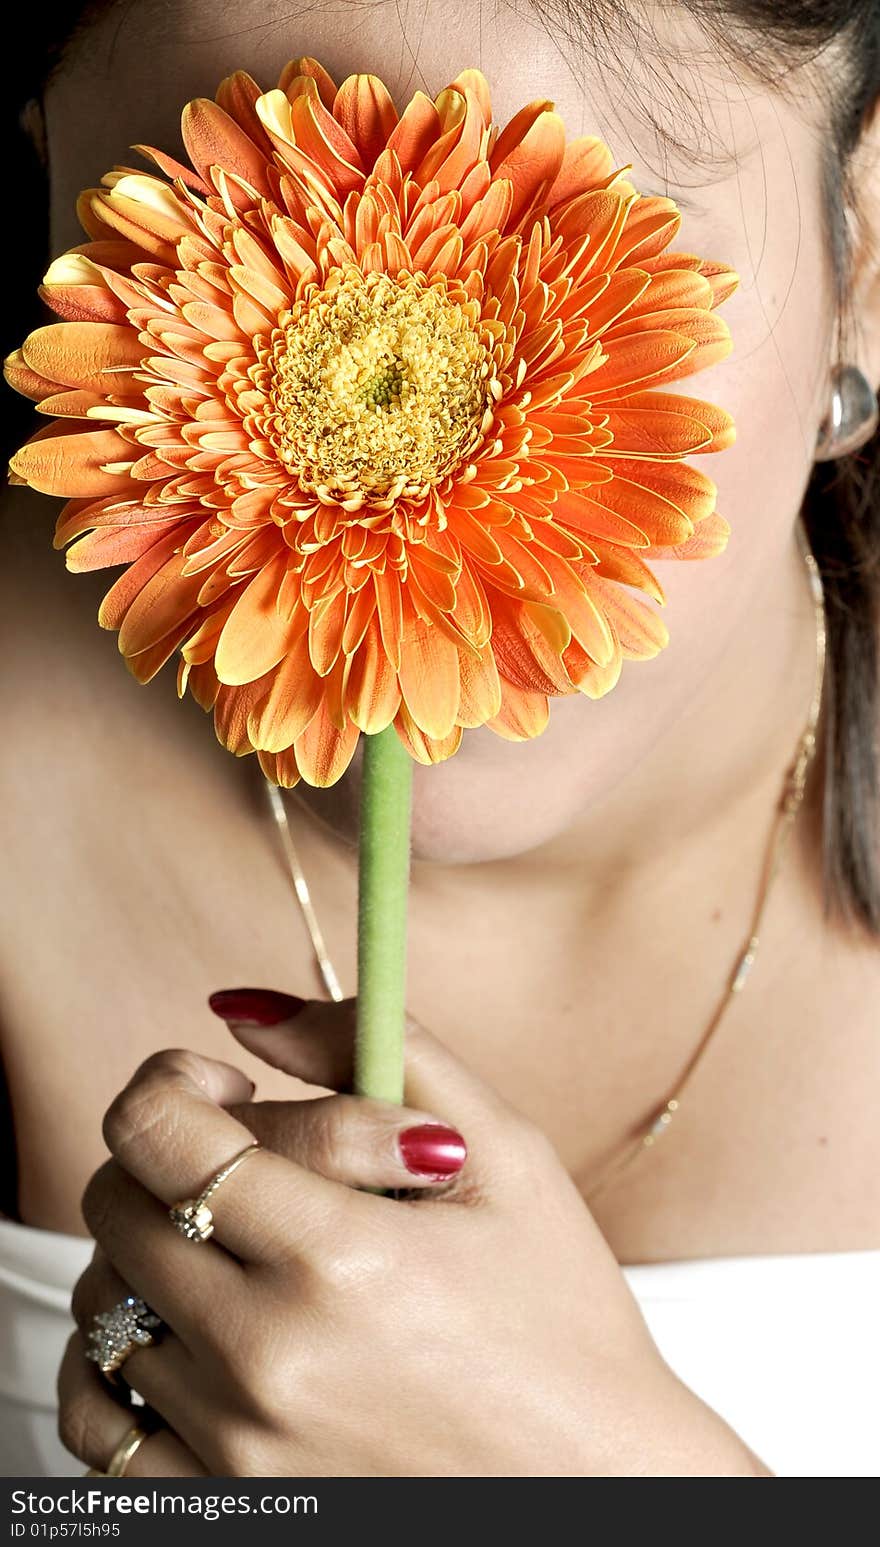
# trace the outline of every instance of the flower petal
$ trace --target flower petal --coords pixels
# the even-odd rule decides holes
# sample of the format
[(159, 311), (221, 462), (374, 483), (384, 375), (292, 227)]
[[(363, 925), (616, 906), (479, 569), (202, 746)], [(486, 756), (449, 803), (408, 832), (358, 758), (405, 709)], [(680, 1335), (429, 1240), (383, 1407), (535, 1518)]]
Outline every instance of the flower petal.
[(594, 576), (589, 584), (596, 604), (605, 612), (612, 624), (624, 656), (631, 659), (648, 659), (657, 655), (668, 643), (669, 636), (666, 625), (656, 612), (636, 596), (614, 583)]
[(656, 377), (668, 377), (674, 369), (694, 353), (696, 346), (694, 340), (676, 333), (657, 329), (612, 341), (606, 336), (603, 346), (607, 354), (606, 361), (589, 374), (590, 401), (600, 405), (610, 395), (626, 395), (629, 388)]
[(105, 470), (131, 460), (131, 449), (113, 429), (80, 431), (75, 433), (58, 433), (58, 425), (51, 424), (31, 438), (10, 460), (11, 470), (33, 488), (47, 494), (80, 497), (119, 493), (131, 487), (128, 474)]
[(22, 350), (18, 349), (9, 355), (4, 362), (3, 372), (5, 380), (12, 389), (37, 402), (47, 397), (54, 389), (57, 384), (38, 374), (26, 364)]
[(426, 735), (441, 740), (449, 734), (455, 724), (460, 696), (459, 654), (457, 646), (439, 626), (426, 623), (413, 612), (409, 603), (410, 616), (406, 618), (402, 642), (399, 675), (400, 689), (413, 720)]
[(469, 68), (460, 72), (450, 84), (463, 93), (471, 92), (476, 99), (484, 124), (488, 126), (491, 120), (491, 98), (489, 84), (483, 72), (474, 68)]
[(279, 89), (292, 97), (302, 91), (306, 80), (314, 81), (321, 100), (328, 111), (332, 112), (337, 94), (337, 88), (333, 79), (317, 59), (310, 56), (300, 56), (287, 64), (282, 71), (279, 81)]
[[(686, 540), (692, 532), (692, 522), (676, 505), (656, 491), (617, 475), (610, 482), (594, 486), (590, 491), (561, 495), (553, 512), (559, 511), (562, 519), (569, 519), (573, 505), (582, 517), (572, 524), (615, 543), (622, 539), (613, 535), (609, 522), (615, 518), (627, 524), (634, 533), (641, 533), (651, 545), (669, 546)], [(633, 546), (632, 537), (625, 544)], [(642, 546), (637, 540), (634, 546)]]
[(425, 766), (430, 766), (448, 759), (458, 750), (463, 734), (460, 726), (454, 726), (447, 736), (440, 738), (433, 738), (425, 734), (416, 723), (407, 709), (406, 704), (402, 701), (394, 723), (397, 734), (408, 753), (416, 761)]
[(582, 694), (593, 699), (601, 698), (615, 687), (621, 675), (623, 655), (615, 635), (615, 649), (611, 659), (606, 665), (600, 666), (588, 655), (578, 641), (573, 640), (564, 653), (564, 662), (572, 682)]
[(565, 148), (565, 124), (555, 111), (546, 110), (539, 113), (522, 138), (512, 145), (509, 151), (504, 150), (505, 134), (501, 136), (492, 159), (493, 176), (509, 179), (513, 186), (513, 204), (507, 229), (515, 230), (535, 204), (546, 195), (561, 167)]
[[(105, 594), (98, 613), (98, 621), (101, 627), (110, 630), (120, 630), (128, 611), (144, 588), (174, 555), (180, 541), (178, 532), (170, 532), (159, 538), (148, 552), (126, 569)], [(189, 535), (185, 527), (184, 534)]]
[(175, 551), (141, 589), (128, 608), (119, 630), (119, 652), (128, 657), (149, 649), (185, 623), (191, 632), (190, 622), (197, 610), (198, 580), (182, 578), (183, 557)]
[(604, 186), (613, 171), (614, 162), (608, 146), (598, 137), (578, 137), (567, 144), (559, 171), (552, 185), (548, 199), (548, 207), (552, 210), (585, 192)]
[(621, 404), (614, 404), (609, 414), (608, 427), (613, 436), (613, 444), (603, 451), (603, 459), (621, 456), (629, 458), (643, 457), (655, 459), (677, 458), (711, 449), (712, 433), (703, 421), (686, 413), (646, 404), (638, 406), (629, 400)]
[(503, 701), (499, 713), (486, 723), (498, 735), (507, 740), (517, 742), (536, 738), (545, 731), (549, 718), (549, 704), (546, 695), (518, 687), (502, 678)]
[(652, 559), (698, 560), (714, 557), (724, 552), (727, 546), (730, 534), (730, 527), (726, 520), (716, 512), (701, 521), (692, 536), (677, 544), (668, 547), (656, 549), (652, 554)]
[(388, 140), (388, 148), (395, 153), (403, 173), (412, 172), (421, 163), (440, 132), (440, 122), (436, 107), (429, 97), (419, 90), (410, 100)]
[[(624, 458), (614, 460), (614, 490), (609, 490), (608, 483), (590, 490), (590, 496), (610, 505), (651, 535), (651, 521), (662, 514), (652, 502), (654, 497), (668, 503), (692, 523), (700, 522), (714, 511), (717, 494), (715, 483), (698, 469), (685, 462), (652, 462), (641, 460), (629, 462)], [(657, 532), (656, 541), (662, 545), (681, 541), (681, 533), (674, 538), (666, 537), (662, 525)], [(635, 503), (631, 513), (623, 507), (631, 492)], [(642, 495), (647, 495), (648, 503), (642, 506)]]
[(624, 228), (618, 240), (615, 252), (615, 263), (618, 268), (634, 262), (637, 266), (656, 256), (673, 240), (681, 224), (681, 216), (673, 200), (666, 198), (640, 197), (630, 206)]
[(317, 712), (324, 694), (324, 684), (314, 671), (309, 660), (307, 639), (304, 630), (274, 671), (269, 692), (251, 711), (248, 721), (248, 736), (257, 750), (279, 753), (292, 746), (304, 732)]
[(585, 566), (576, 571), (572, 564), (554, 553), (544, 552), (545, 563), (553, 578), (555, 591), (551, 604), (554, 609), (562, 614), (573, 635), (599, 665), (609, 663), (614, 651), (614, 640), (603, 609), (597, 606), (591, 579), (591, 567)]
[(364, 169), (370, 170), (384, 149), (398, 121), (398, 115), (390, 94), (382, 81), (376, 75), (356, 74), (348, 77), (339, 88), (332, 109), (333, 114), (359, 152)]
[(385, 650), (396, 672), (400, 669), (403, 627), (403, 609), (401, 588), (396, 574), (387, 570), (381, 573), (375, 572), (373, 576), (382, 639)]
[(293, 788), (301, 781), (301, 777), (293, 748), (288, 748), (283, 753), (276, 755), (260, 751), (257, 757), (264, 776), (271, 782), (283, 788)]
[(66, 568), (73, 573), (79, 573), (133, 562), (151, 549), (157, 540), (178, 527), (178, 522), (173, 520), (148, 525), (116, 527), (106, 526), (93, 531), (78, 539), (67, 551), (65, 558)]
[(255, 106), (262, 94), (262, 89), (247, 72), (240, 70), (223, 79), (215, 94), (215, 101), (227, 114), (267, 156), (271, 157), (272, 150), (271, 143), (260, 122)]
[(205, 181), (210, 184), (212, 168), (218, 167), (241, 178), (265, 197), (271, 197), (272, 191), (266, 173), (266, 158), (243, 128), (216, 103), (206, 98), (197, 98), (187, 104), (181, 116), (181, 134), (190, 160)]
[[(590, 540), (597, 538), (631, 547), (649, 547), (649, 539), (646, 533), (631, 521), (589, 493), (569, 490), (560, 495), (553, 508), (555, 518), (564, 526), (586, 536)], [(612, 488), (612, 484), (600, 485), (596, 493)]]
[(302, 735), (298, 738), (294, 748), (298, 768), (303, 779), (313, 787), (328, 787), (336, 783), (346, 771), (354, 755), (361, 734), (357, 726), (349, 720), (342, 731), (333, 723), (326, 698), (322, 698), (319, 708)]
[(320, 677), (326, 677), (336, 663), (342, 648), (343, 635), (347, 614), (347, 594), (342, 587), (335, 593), (325, 597), (311, 608), (309, 620), (309, 652), (313, 668)]
[(130, 378), (126, 371), (140, 368), (147, 352), (134, 329), (126, 325), (87, 321), (62, 321), (39, 328), (29, 335), (22, 347), (23, 360), (32, 371), (62, 386), (108, 393), (129, 390)]
[(343, 197), (353, 189), (363, 186), (363, 165), (359, 152), (342, 126), (324, 106), (315, 86), (293, 98), (290, 110), (290, 120), (295, 144), (331, 183), (337, 194)]
[(174, 654), (189, 629), (189, 620), (184, 619), (155, 643), (151, 646), (135, 655), (126, 657), (125, 663), (130, 673), (143, 685), (149, 683)]
[(286, 562), (282, 556), (260, 570), (244, 588), (231, 612), (218, 642), (214, 666), (221, 682), (230, 685), (241, 685), (252, 681), (278, 665), (285, 653), (291, 637), (293, 625), (278, 613), (277, 600)]
[(374, 734), (386, 728), (395, 719), (401, 704), (401, 693), (397, 674), (388, 658), (383, 645), (377, 617), (373, 615), (359, 648), (349, 659), (344, 682), (344, 703), (353, 722), (366, 734)]
[(248, 735), (248, 721), (255, 704), (265, 691), (266, 680), (262, 678), (242, 686), (220, 686), (217, 693), (214, 708), (215, 731), (219, 740), (234, 756), (245, 756), (254, 750)]
[(730, 414), (716, 405), (697, 399), (657, 390), (643, 393), (629, 394), (621, 405), (620, 413), (655, 411), (662, 415), (679, 416), (690, 424), (697, 420), (704, 428), (710, 440), (699, 449), (704, 452), (715, 452), (726, 449), (735, 442), (735, 426)]
[[(594, 547), (598, 562), (591, 570), (591, 577), (600, 576), (618, 583), (644, 591), (662, 606), (666, 600), (662, 586), (639, 554), (629, 549), (594, 539)], [(649, 556), (652, 561), (658, 555), (652, 547)]]

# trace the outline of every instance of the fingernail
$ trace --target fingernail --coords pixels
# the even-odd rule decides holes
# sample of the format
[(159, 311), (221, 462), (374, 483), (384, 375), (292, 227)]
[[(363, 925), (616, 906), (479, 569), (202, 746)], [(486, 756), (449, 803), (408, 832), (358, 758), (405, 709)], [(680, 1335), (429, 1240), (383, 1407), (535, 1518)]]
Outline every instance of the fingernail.
[(404, 1163), (409, 1172), (436, 1180), (442, 1180), (458, 1172), (465, 1161), (467, 1149), (464, 1139), (458, 1131), (441, 1124), (423, 1124), (400, 1131), (398, 1143)]
[(262, 1026), (271, 1026), (291, 1018), (299, 1013), (309, 1001), (297, 996), (261, 988), (239, 988), (218, 991), (210, 995), (208, 1002), (212, 1011), (225, 1021)]

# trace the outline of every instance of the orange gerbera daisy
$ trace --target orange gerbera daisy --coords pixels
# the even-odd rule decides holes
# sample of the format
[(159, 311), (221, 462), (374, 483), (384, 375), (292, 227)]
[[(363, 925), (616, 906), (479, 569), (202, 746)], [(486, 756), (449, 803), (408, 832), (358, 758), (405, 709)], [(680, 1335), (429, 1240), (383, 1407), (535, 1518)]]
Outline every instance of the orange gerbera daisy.
[(538, 736), (547, 722), (549, 697), (578, 691), (597, 699), (615, 685), (623, 658), (650, 658), (667, 642), (665, 625), (636, 592), (664, 600), (643, 556), (701, 558), (722, 550), (729, 529), (715, 511), (715, 485), (681, 459), (730, 444), (731, 418), (711, 405), (659, 389), (725, 356), (731, 341), (714, 308), (737, 284), (729, 268), (668, 250), (680, 220), (672, 200), (639, 196), (598, 138), (567, 139), (551, 103), (532, 102), (499, 131), (483, 75), (468, 69), (433, 101), (419, 92), (400, 117), (379, 78), (356, 74), (337, 88), (316, 60), (297, 59), (267, 94), (241, 72), (183, 110), (182, 129), (191, 168), (142, 146), (158, 174), (118, 167), (80, 198), (79, 215), (91, 240), (52, 263), (41, 294), (62, 320), (36, 330), (6, 364), (8, 380), (54, 419), (12, 459), (13, 479), (67, 499), (55, 536), (74, 571), (126, 564), (99, 611), (135, 676), (146, 682), (178, 650), (181, 681), (214, 716), (219, 739), (238, 755), (255, 750), (270, 779), (329, 786), (345, 772), (360, 736), (393, 725), (411, 755), (426, 764), (450, 757), (466, 728), (484, 725), (513, 740)]

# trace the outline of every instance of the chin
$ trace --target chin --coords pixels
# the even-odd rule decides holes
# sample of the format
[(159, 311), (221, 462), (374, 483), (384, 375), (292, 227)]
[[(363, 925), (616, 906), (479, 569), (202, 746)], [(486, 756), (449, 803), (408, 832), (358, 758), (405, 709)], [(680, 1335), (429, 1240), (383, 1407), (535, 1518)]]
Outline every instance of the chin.
[[(533, 741), (510, 743), (484, 728), (466, 732), (458, 752), (447, 761), (432, 766), (414, 765), (412, 804), (412, 861), (441, 865), (466, 865), (500, 861), (529, 852), (557, 834), (571, 814), (558, 808), (567, 802), (552, 784), (547, 733)], [(330, 789), (317, 789), (300, 783), (292, 794), (340, 840), (355, 849), (358, 843), (360, 786), (364, 747), (362, 741), (346, 775)]]
[(548, 800), (546, 779), (542, 776), (541, 759), (534, 758), (535, 743), (507, 743), (487, 731), (468, 731), (458, 752), (450, 760), (432, 767), (415, 766), (413, 775), (412, 854), (414, 861), (462, 865), (492, 862), (524, 854), (554, 836), (560, 824), (553, 800)]

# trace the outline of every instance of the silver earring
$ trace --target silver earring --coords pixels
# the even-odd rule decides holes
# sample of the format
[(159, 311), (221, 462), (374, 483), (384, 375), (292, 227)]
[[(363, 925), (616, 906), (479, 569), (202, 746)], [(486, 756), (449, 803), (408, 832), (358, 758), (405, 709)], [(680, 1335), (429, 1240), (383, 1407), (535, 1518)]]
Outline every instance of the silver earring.
[(831, 401), (829, 411), (820, 428), (815, 456), (819, 462), (842, 457), (856, 450), (872, 438), (880, 425), (880, 407), (877, 394), (862, 371), (853, 365), (844, 365), (835, 368), (832, 374)]

